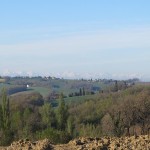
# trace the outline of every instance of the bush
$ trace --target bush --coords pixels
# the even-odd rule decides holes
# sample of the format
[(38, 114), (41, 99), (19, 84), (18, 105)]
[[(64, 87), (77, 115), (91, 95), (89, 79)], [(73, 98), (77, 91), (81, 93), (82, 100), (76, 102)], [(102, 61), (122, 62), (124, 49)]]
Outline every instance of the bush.
[(10, 145), (13, 140), (13, 133), (11, 131), (7, 130), (5, 131), (0, 131), (0, 145), (2, 146), (6, 146)]
[(43, 132), (39, 131), (41, 132), (36, 132), (36, 135), (37, 139), (43, 139), (47, 138), (48, 139), (52, 142), (56, 144), (57, 143), (67, 143), (71, 138), (69, 134), (64, 131), (60, 131), (52, 128), (48, 128), (42, 131)]

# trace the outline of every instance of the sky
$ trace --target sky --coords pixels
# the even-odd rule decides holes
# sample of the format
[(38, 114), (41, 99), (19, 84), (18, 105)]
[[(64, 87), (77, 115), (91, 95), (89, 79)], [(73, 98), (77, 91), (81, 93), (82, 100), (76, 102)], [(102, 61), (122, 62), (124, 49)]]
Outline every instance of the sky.
[(0, 0), (0, 75), (50, 75), (68, 78), (104, 78), (125, 79), (137, 77), (145, 81), (150, 81), (150, 17), (149, 0), (69, 0), (27, 0), (23, 1), (17, 0)]

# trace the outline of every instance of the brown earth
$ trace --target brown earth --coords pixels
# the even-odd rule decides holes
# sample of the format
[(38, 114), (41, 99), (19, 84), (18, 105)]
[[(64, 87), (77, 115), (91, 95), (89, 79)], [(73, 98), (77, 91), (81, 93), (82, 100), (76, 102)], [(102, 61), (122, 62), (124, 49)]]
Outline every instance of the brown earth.
[(143, 135), (139, 136), (123, 137), (119, 138), (113, 137), (95, 138), (81, 138), (75, 139), (71, 141), (67, 144), (54, 145), (47, 139), (42, 140), (34, 142), (29, 141), (28, 139), (22, 140), (16, 141), (18, 142), (14, 142), (8, 147), (0, 147), (0, 150), (150, 150), (150, 138), (147, 136), (149, 135)]

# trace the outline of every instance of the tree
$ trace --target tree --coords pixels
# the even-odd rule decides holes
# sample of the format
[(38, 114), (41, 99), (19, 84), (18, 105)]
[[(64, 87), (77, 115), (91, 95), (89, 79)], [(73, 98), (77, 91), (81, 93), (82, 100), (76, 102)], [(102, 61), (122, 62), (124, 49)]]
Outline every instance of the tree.
[(5, 130), (9, 128), (10, 124), (9, 115), (10, 115), (9, 104), (9, 98), (7, 97), (7, 93), (5, 89), (2, 90), (2, 95), (1, 100), (2, 98), (1, 102), (2, 100), (1, 109), (2, 115), (1, 116), (2, 122), (1, 126), (3, 130)]
[(0, 104), (0, 130), (2, 127), (2, 120), (3, 122), (2, 115), (2, 108)]
[(73, 135), (73, 131), (74, 127), (73, 122), (73, 117), (71, 116), (70, 115), (67, 121), (67, 130), (70, 135)]
[(117, 80), (115, 81), (114, 92), (117, 92), (118, 90), (118, 84)]
[(80, 87), (80, 91), (79, 92), (81, 97), (82, 95), (82, 89)]
[(7, 97), (7, 93), (5, 89), (2, 90), (1, 102), (0, 113), (1, 113), (0, 118), (1, 123), (0, 130), (1, 128), (0, 133), (1, 140), (0, 141), (0, 145), (6, 145), (10, 144), (13, 139), (12, 133), (10, 129), (10, 120), (9, 116), (10, 117), (9, 102), (9, 98)]
[(85, 90), (83, 86), (83, 95), (85, 95)]
[(12, 112), (10, 117), (11, 121), (11, 125), (12, 131), (13, 132), (15, 133), (15, 137), (19, 138), (22, 137), (22, 131), (24, 123), (23, 120), (24, 120), (22, 114), (19, 110), (15, 110), (17, 111), (13, 111), (13, 114)]
[(109, 113), (106, 113), (102, 119), (101, 121), (102, 131), (103, 135), (108, 136), (112, 136), (113, 134), (114, 126), (113, 121)]
[(39, 112), (41, 115), (42, 121), (45, 126), (46, 124), (46, 127), (51, 127), (52, 124), (54, 120), (54, 112), (50, 103), (45, 103), (40, 109), (39, 107)]
[(56, 117), (57, 115), (58, 128), (61, 130), (65, 130), (67, 122), (68, 116), (68, 107), (67, 107), (63, 98), (63, 94), (61, 94), (60, 97), (59, 101), (59, 105), (57, 109), (57, 113)]
[(114, 126), (114, 134), (119, 137), (123, 134), (124, 130), (124, 126), (122, 116), (122, 112), (119, 107), (121, 106), (116, 106), (114, 105), (109, 111), (111, 112), (109, 113), (111, 118), (112, 118), (112, 119)]

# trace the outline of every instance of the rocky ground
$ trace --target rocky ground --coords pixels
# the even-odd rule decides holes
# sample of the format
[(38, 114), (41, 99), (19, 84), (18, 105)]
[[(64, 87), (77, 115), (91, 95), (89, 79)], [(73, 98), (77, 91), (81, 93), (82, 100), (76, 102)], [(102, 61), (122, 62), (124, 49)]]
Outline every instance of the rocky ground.
[(117, 138), (113, 137), (95, 138), (81, 138), (75, 139), (71, 141), (67, 144), (63, 144), (57, 145), (52, 144), (48, 139), (45, 139), (40, 141), (32, 142), (27, 139), (25, 140), (20, 140), (16, 142), (14, 142), (8, 147), (1, 147), (0, 150), (150, 150), (150, 138), (147, 136), (149, 135), (144, 135), (140, 136), (136, 136), (138, 137), (133, 136), (129, 137), (125, 137)]

